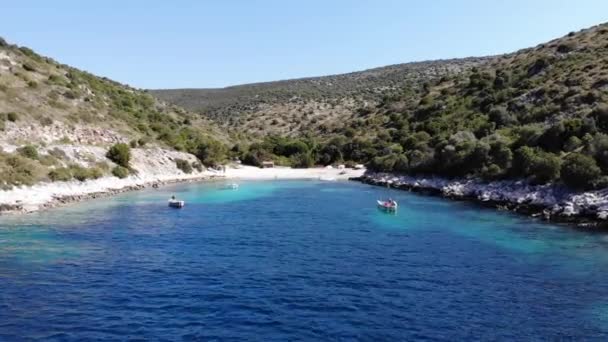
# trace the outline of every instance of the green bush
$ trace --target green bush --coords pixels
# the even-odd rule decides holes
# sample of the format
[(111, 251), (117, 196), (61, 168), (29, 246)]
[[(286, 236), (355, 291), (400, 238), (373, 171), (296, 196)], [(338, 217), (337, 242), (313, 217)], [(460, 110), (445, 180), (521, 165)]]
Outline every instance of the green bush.
[(8, 121), (15, 122), (18, 120), (18, 114), (14, 112), (10, 112), (6, 114), (6, 117)]
[(5, 189), (9, 189), (13, 186), (26, 185), (31, 185), (40, 180), (46, 175), (42, 170), (39, 164), (28, 158), (25, 158), (19, 155), (8, 154), (0, 152), (0, 188)]
[(539, 149), (532, 148), (527, 146), (523, 146), (516, 151), (514, 162), (513, 172), (515, 176), (524, 177), (531, 177), (535, 182), (542, 183), (546, 183), (558, 179), (560, 176), (561, 161), (558, 156), (552, 153), (545, 152)]
[(379, 157), (375, 157), (368, 165), (370, 170), (384, 172), (392, 172), (390, 171), (399, 172), (407, 172), (409, 169), (409, 164), (407, 156), (403, 154), (397, 154), (393, 153), (388, 155)]
[(309, 152), (301, 152), (295, 154), (290, 157), (290, 162), (292, 167), (299, 168), (308, 168), (313, 166), (314, 164), (314, 160)]
[(599, 179), (602, 174), (601, 170), (594, 159), (588, 156), (578, 153), (570, 153), (564, 160), (561, 170), (561, 177), (564, 183), (569, 186), (576, 189), (582, 189), (584, 190), (593, 188), (595, 182)]
[(118, 165), (128, 169), (129, 166), (129, 162), (131, 158), (131, 154), (129, 145), (122, 143), (117, 143), (110, 148), (106, 155), (106, 157)]
[(497, 127), (509, 126), (517, 123), (516, 117), (511, 114), (503, 107), (495, 107), (490, 110), (489, 115), (489, 119), (497, 125)]
[(39, 156), (37, 148), (31, 145), (27, 145), (17, 149), (17, 151), (21, 156), (36, 160), (40, 157)]
[(48, 174), (49, 179), (52, 181), (68, 181), (72, 179), (72, 174), (69, 168), (61, 167), (63, 168), (58, 168), (50, 171)]
[(198, 159), (202, 161), (206, 165), (216, 165), (221, 163), (226, 158), (227, 148), (225, 145), (218, 141), (211, 139), (209, 139), (200, 143), (199, 143), (194, 152)]
[(177, 168), (188, 174), (192, 173), (193, 170), (191, 165), (187, 160), (176, 158), (175, 161)]
[(70, 168), (73, 177), (81, 182), (90, 179), (97, 179), (103, 176), (102, 170), (96, 167), (89, 168), (85, 168), (78, 165), (71, 165)]
[(103, 170), (97, 167), (92, 167), (88, 169), (88, 172), (91, 179), (98, 179), (102, 177), (103, 177)]
[(590, 115), (593, 119), (594, 118), (597, 124), (598, 128), (605, 132), (608, 132), (608, 104), (600, 104), (594, 108)]
[(123, 179), (121, 178), (125, 178), (129, 176), (129, 169), (126, 168), (121, 166), (117, 166), (112, 169), (112, 174), (117, 177)]
[(493, 180), (499, 178), (504, 174), (504, 170), (499, 166), (495, 164), (491, 164), (481, 170), (481, 174), (482, 178), (488, 180)]
[(553, 181), (559, 178), (560, 176), (561, 161), (558, 156), (550, 153), (546, 153), (536, 159), (533, 165), (532, 169), (534, 180), (535, 180), (541, 183), (545, 183)]
[(564, 144), (564, 150), (568, 152), (571, 152), (575, 150), (581, 146), (582, 144), (582, 140), (575, 136), (571, 136)]

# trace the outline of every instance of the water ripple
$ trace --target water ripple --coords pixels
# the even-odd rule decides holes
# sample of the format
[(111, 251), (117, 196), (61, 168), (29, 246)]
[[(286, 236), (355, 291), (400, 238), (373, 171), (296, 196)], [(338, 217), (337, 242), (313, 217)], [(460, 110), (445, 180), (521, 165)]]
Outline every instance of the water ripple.
[[(385, 215), (374, 208), (372, 201), (385, 195), (384, 189), (349, 183), (287, 182), (242, 183), (239, 191), (221, 191), (214, 185), (184, 185), (162, 190), (145, 191), (81, 204), (0, 223), (0, 340), (17, 340), (276, 340), (549, 340), (558, 339), (603, 340), (608, 336), (608, 317), (606, 309), (608, 252), (605, 235), (590, 235), (468, 205), (407, 193), (393, 194), (404, 205), (397, 215)], [(167, 210), (163, 201), (173, 192), (190, 203), (182, 211)]]

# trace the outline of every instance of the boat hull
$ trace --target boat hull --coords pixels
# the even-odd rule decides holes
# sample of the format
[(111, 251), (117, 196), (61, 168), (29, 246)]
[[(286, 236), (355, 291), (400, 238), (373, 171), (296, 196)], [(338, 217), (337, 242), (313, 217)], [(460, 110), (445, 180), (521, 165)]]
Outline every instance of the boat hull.
[(169, 201), (168, 206), (172, 208), (183, 208), (185, 206), (185, 202), (183, 201)]
[(398, 205), (396, 204), (393, 206), (386, 205), (385, 202), (378, 200), (377, 199), (377, 204), (378, 208), (384, 211), (391, 212), (397, 211)]

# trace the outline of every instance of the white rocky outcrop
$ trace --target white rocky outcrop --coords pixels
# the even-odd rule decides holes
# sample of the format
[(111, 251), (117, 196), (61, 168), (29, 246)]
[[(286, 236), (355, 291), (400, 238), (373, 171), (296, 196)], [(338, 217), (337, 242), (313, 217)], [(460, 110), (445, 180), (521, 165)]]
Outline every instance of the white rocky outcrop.
[(448, 179), (437, 177), (419, 177), (389, 174), (385, 173), (367, 173), (362, 179), (367, 182), (383, 184), (390, 184), (395, 187), (404, 187), (436, 190), (446, 197), (465, 198), (472, 198), (484, 202), (493, 202), (517, 205), (531, 205), (545, 208), (550, 215), (556, 215), (564, 217), (583, 216), (593, 217), (598, 220), (608, 220), (608, 189), (584, 192), (575, 192), (559, 185), (533, 185), (523, 181), (504, 181), (486, 182), (468, 179)]

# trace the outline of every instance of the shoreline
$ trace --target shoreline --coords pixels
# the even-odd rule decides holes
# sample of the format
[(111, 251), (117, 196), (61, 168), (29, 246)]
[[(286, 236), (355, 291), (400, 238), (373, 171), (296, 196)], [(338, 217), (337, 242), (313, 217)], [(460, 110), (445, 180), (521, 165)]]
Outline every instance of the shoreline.
[(481, 206), (501, 210), (505, 210), (555, 223), (565, 223), (580, 228), (602, 230), (608, 229), (608, 190), (578, 193), (568, 191), (561, 187), (550, 185), (531, 185), (521, 181), (482, 182), (474, 180), (450, 180), (437, 177), (417, 177), (368, 172), (364, 170), (321, 168), (295, 169), (283, 167), (264, 169), (251, 166), (240, 166), (235, 168), (230, 167), (224, 172), (207, 171), (191, 174), (167, 174), (144, 177), (133, 176), (123, 179), (108, 177), (82, 182), (73, 181), (67, 182), (43, 183), (28, 187), (22, 187), (0, 192), (0, 216), (24, 214), (56, 208), (92, 199), (109, 197), (117, 194), (180, 183), (250, 180), (298, 180), (344, 181), (349, 180), (377, 186), (390, 186), (396, 189), (441, 197), (452, 200), (473, 202)]
[[(114, 187), (98, 190), (100, 191), (84, 191), (63, 195), (53, 195), (47, 200), (38, 204), (27, 203), (22, 200), (16, 200), (15, 203), (0, 203), (0, 216), (27, 214), (43, 211), (85, 201), (91, 199), (104, 198), (123, 193), (142, 190), (152, 187), (156, 188), (173, 184), (212, 181), (219, 178), (223, 178), (216, 175), (205, 174), (201, 174), (194, 177), (180, 177), (155, 180), (156, 181), (137, 182), (119, 187)], [(43, 189), (44, 185), (39, 184), (38, 186)]]
[(324, 181), (346, 181), (354, 177), (362, 177), (365, 171), (364, 169), (357, 170), (348, 168), (341, 169), (337, 168), (320, 167), (312, 168), (293, 168), (285, 167), (263, 168), (259, 168), (251, 166), (240, 165), (236, 167), (227, 168), (225, 173), (222, 174), (228, 179), (241, 180), (279, 180), (316, 179)]
[(382, 173), (367, 173), (359, 177), (354, 177), (350, 180), (377, 186), (390, 186), (396, 189), (440, 197), (451, 200), (472, 202), (485, 207), (501, 210), (505, 210), (550, 222), (568, 224), (580, 228), (598, 230), (608, 230), (608, 193), (604, 190), (585, 192), (572, 192), (562, 187), (550, 185), (531, 185), (522, 181), (481, 182), (474, 180), (449, 180), (438, 177), (420, 177), (404, 176)]
[(227, 168), (225, 172), (202, 171), (191, 174), (178, 173), (131, 176), (124, 179), (119, 179), (115, 177), (103, 177), (99, 179), (82, 182), (75, 181), (63, 182), (41, 183), (32, 186), (16, 187), (10, 190), (0, 191), (0, 216), (26, 214), (46, 210), (92, 199), (107, 197), (126, 192), (142, 190), (151, 187), (158, 187), (172, 184), (234, 180), (294, 180), (301, 179), (312, 180), (316, 179), (328, 181), (345, 181), (353, 177), (361, 177), (365, 170), (322, 168), (294, 169), (281, 167), (265, 169), (249, 166), (241, 166), (237, 168)]

